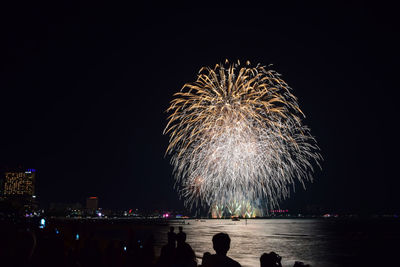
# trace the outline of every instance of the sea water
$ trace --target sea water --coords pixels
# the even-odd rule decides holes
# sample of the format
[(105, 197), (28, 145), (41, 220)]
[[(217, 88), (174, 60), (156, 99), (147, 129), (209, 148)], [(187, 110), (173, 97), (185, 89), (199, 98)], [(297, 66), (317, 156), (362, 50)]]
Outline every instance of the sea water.
[[(236, 221), (228, 220), (208, 220), (187, 220), (183, 226), (182, 221), (171, 221), (171, 226), (175, 226), (176, 232), (181, 225), (188, 236), (186, 241), (193, 247), (200, 265), (203, 252), (215, 253), (212, 247), (212, 236), (217, 233), (222, 232), (228, 233), (231, 239), (231, 247), (227, 255), (239, 262), (243, 266), (260, 266), (259, 258), (262, 254), (273, 251), (281, 256), (283, 266), (293, 266), (295, 261), (301, 261), (312, 266), (332, 267), (341, 266), (372, 266), (383, 263), (396, 266), (397, 250), (400, 245), (400, 220), (396, 219), (388, 220), (363, 220), (345, 219), (341, 220), (319, 219), (253, 219)], [(157, 244), (166, 243), (166, 231), (169, 229), (165, 228), (159, 235), (163, 238)]]

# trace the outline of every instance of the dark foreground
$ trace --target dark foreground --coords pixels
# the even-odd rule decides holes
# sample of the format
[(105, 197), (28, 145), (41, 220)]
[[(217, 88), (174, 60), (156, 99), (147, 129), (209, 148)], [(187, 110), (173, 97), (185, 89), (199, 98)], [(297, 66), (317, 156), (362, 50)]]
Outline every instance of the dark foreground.
[(197, 258), (197, 265), (201, 264), (203, 253), (207, 251), (214, 253), (211, 240), (214, 233), (225, 232), (231, 236), (231, 247), (227, 255), (239, 262), (243, 266), (260, 266), (259, 257), (265, 252), (275, 251), (282, 257), (282, 266), (293, 266), (295, 260), (299, 260), (315, 266), (398, 266), (397, 251), (400, 241), (400, 221), (393, 219), (346, 220), (309, 220), (295, 219), (289, 220), (274, 219), (270, 220), (253, 220), (234, 222), (230, 220), (210, 220), (202, 221), (188, 220), (183, 226), (182, 221), (140, 221), (94, 220), (90, 221), (76, 220), (47, 220), (44, 229), (39, 229), (38, 221), (28, 223), (0, 222), (1, 232), (0, 252), (1, 266), (144, 266), (160, 266), (158, 259), (163, 245), (167, 244), (167, 234), (170, 225), (175, 226), (175, 232), (181, 225), (187, 235), (187, 243), (192, 247)]

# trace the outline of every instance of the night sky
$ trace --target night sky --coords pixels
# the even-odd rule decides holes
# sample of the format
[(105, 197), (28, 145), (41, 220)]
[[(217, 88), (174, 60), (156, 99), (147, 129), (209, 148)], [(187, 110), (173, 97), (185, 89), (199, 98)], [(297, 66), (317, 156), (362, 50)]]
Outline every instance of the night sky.
[(166, 110), (174, 92), (180, 89), (184, 83), (194, 81), (201, 66), (212, 66), (226, 59), (273, 65), (293, 89), (306, 116), (305, 123), (310, 126), (324, 157), (323, 170), (315, 172), (315, 182), (307, 184), (307, 191), (298, 185), (290, 200), (283, 202), (282, 207), (295, 209), (313, 206), (356, 212), (399, 212), (399, 132), (395, 129), (398, 123), (399, 31), (398, 15), (395, 7), (354, 4), (344, 6), (305, 4), (279, 6), (275, 5), (229, 8), (177, 8), (153, 5), (146, 6), (106, 4), (98, 1), (88, 4), (74, 4), (69, 1), (52, 1), (48, 3), (21, 2), (1, 7), (0, 94), (0, 166), (2, 170), (19, 166), (37, 169), (37, 194), (44, 205), (54, 202), (84, 202), (87, 196), (99, 196), (101, 208), (182, 208), (182, 203), (173, 187), (172, 168), (164, 155), (169, 139), (161, 134), (167, 119)]

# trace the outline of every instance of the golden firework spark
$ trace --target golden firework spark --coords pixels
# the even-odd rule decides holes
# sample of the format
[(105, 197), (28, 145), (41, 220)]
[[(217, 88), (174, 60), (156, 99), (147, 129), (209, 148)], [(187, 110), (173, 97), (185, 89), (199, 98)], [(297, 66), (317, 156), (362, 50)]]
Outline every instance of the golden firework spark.
[(164, 133), (170, 135), (170, 142), (166, 152), (172, 155), (171, 159), (179, 191), (188, 206), (195, 204), (216, 204), (225, 206), (233, 200), (254, 201), (258, 199), (267, 199), (269, 206), (276, 206), (279, 200), (288, 196), (290, 186), (298, 179), (304, 186), (304, 181), (312, 180), (313, 162), (317, 164), (321, 158), (315, 139), (311, 136), (309, 128), (302, 123), (303, 114), (298, 105), (296, 97), (291, 93), (291, 89), (277, 72), (260, 65), (253, 67), (247, 61), (244, 67), (238, 62), (231, 65), (226, 60), (225, 64), (218, 64), (213, 68), (205, 67), (200, 70), (196, 82), (185, 84), (181, 90), (175, 94), (168, 111), (170, 115)]

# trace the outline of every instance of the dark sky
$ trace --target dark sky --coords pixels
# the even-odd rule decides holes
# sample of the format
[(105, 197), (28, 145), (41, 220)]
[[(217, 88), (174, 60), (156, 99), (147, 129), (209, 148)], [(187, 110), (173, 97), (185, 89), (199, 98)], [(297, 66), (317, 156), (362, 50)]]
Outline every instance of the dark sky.
[(251, 8), (176, 8), (152, 5), (144, 7), (97, 2), (87, 4), (56, 1), (40, 4), (28, 1), (1, 7), (0, 94), (0, 167), (4, 169), (20, 165), (38, 170), (37, 192), (42, 202), (83, 202), (87, 196), (98, 195), (101, 207), (180, 208), (182, 204), (173, 188), (172, 168), (164, 154), (169, 139), (161, 134), (167, 118), (165, 111), (172, 96), (186, 82), (194, 81), (199, 67), (217, 64), (226, 59), (249, 60), (254, 63), (271, 64), (293, 88), (307, 117), (305, 121), (318, 141), (324, 158), (323, 170), (315, 172), (315, 181), (304, 190), (298, 185), (294, 194), (282, 205), (293, 209), (310, 205), (356, 211), (399, 211), (398, 131), (395, 126), (399, 123), (398, 100), (399, 26), (395, 7), (354, 4), (344, 6), (305, 4), (279, 6), (268, 5)]

